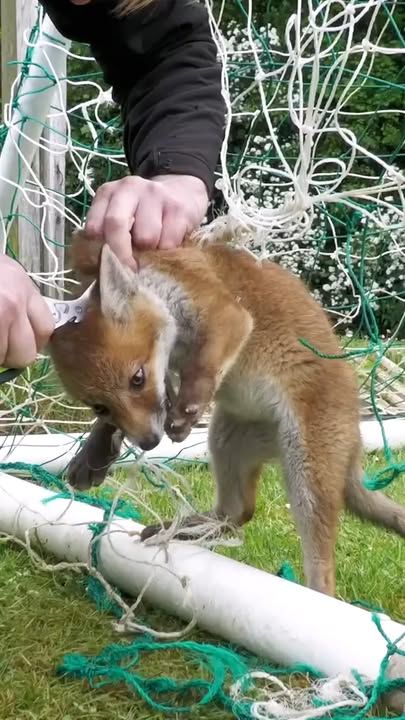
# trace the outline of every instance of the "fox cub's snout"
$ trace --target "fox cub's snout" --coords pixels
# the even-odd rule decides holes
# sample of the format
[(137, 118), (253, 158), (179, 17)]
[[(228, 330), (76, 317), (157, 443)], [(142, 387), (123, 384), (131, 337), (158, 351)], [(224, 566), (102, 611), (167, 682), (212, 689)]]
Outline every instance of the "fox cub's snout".
[(135, 444), (143, 450), (153, 449), (163, 437), (167, 408), (165, 381), (175, 330), (172, 318), (140, 284), (136, 273), (122, 265), (107, 245), (102, 245), (98, 275), (84, 319), (79, 324), (68, 324), (55, 331), (50, 344), (50, 352), (60, 379), (72, 397), (90, 407), (103, 422), (119, 428)]

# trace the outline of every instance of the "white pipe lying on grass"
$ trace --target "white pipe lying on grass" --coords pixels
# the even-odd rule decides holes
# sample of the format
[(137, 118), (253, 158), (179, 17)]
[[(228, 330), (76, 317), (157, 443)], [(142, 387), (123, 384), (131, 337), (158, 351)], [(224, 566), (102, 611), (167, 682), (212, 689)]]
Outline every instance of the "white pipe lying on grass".
[[(384, 448), (383, 438), (380, 424), (377, 420), (371, 419), (360, 422), (360, 428), (364, 449), (369, 452), (380, 450)], [(405, 449), (405, 417), (399, 417), (388, 419), (383, 421), (383, 426), (388, 446), (393, 450)]]
[[(329, 676), (356, 670), (372, 682), (378, 677), (381, 662), (386, 654), (386, 644), (367, 611), (313, 591), (302, 586), (186, 542), (172, 542), (165, 548), (142, 544), (137, 536), (142, 526), (132, 521), (116, 518), (99, 543), (99, 568), (106, 579), (131, 597), (136, 597), (149, 581), (144, 597), (151, 604), (185, 620), (190, 620), (194, 610), (198, 627), (272, 661), (286, 665), (300, 662), (311, 664)], [(87, 524), (102, 521), (103, 511), (84, 503), (58, 498), (44, 504), (44, 499), (53, 497), (55, 493), (0, 472), (0, 531), (24, 539), (26, 531), (56, 557), (71, 562), (87, 562), (92, 533)], [(405, 631), (405, 627), (382, 614), (381, 624), (388, 638), (395, 642)], [(396, 654), (391, 658), (390, 673), (392, 677), (405, 677), (405, 657)], [(391, 703), (398, 712), (405, 711), (405, 692), (397, 692)], [(180, 580), (187, 577), (188, 590)]]
[[(0, 463), (16, 463), (39, 464), (49, 471), (56, 473), (62, 472), (78, 451), (81, 443), (86, 437), (85, 433), (57, 433), (53, 434), (43, 434), (13, 435), (0, 437)], [(144, 453), (144, 458), (156, 461), (176, 457), (184, 460), (203, 459), (208, 459), (207, 432), (206, 428), (195, 428), (187, 439), (181, 443), (173, 443), (169, 438), (164, 437), (158, 447), (153, 450)], [(364, 447), (367, 452), (384, 449), (381, 428), (378, 422), (374, 420), (364, 420), (360, 426)], [(387, 442), (391, 449), (405, 448), (405, 418), (385, 420), (384, 425)], [(130, 456), (125, 460), (120, 460), (119, 464), (133, 464), (134, 458)]]
[[(50, 472), (61, 473), (76, 454), (87, 435), (83, 433), (56, 433), (36, 435), (32, 434), (20, 435), (0, 436), (0, 463), (23, 463), (40, 465)], [(177, 457), (184, 460), (207, 459), (207, 430), (198, 428), (193, 430), (189, 437), (183, 443), (173, 443), (169, 438), (164, 437), (158, 447), (143, 454), (146, 459), (157, 461)], [(124, 460), (120, 459), (117, 464), (128, 465), (134, 463), (134, 457), (131, 455)], [(124, 449), (131, 447), (126, 444)]]

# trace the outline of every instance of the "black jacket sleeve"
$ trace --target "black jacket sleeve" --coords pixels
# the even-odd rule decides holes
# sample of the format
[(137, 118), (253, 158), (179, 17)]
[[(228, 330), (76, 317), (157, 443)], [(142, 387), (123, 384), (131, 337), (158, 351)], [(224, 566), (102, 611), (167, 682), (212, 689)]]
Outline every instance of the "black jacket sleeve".
[(42, 0), (45, 9), (61, 33), (72, 39), (90, 44), (93, 54), (103, 70), (105, 81), (113, 87), (113, 97), (121, 105), (124, 124), (124, 147), (130, 171), (147, 178), (160, 174), (176, 173), (192, 175), (204, 181), (210, 195), (213, 188), (214, 176), (223, 137), (224, 117), (224, 104), (221, 91), (221, 68), (217, 59), (216, 46), (211, 36), (206, 9), (198, 0), (152, 0), (150, 6), (119, 19), (113, 12), (115, 0), (94, 0), (89, 5), (75, 6), (67, 0)]

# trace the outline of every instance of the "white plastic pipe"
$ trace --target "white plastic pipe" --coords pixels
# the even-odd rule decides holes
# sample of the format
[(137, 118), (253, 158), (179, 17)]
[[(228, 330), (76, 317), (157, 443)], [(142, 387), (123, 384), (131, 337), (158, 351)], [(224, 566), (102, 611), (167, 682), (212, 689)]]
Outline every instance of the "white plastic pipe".
[[(381, 427), (378, 421), (371, 419), (360, 422), (360, 430), (365, 450), (370, 452), (383, 449), (384, 445)], [(398, 449), (405, 448), (405, 417), (399, 417), (388, 419), (383, 421), (383, 425), (386, 438), (388, 444), (391, 449)]]
[[(150, 582), (144, 596), (147, 601), (167, 612), (186, 620), (191, 619), (194, 610), (199, 627), (230, 642), (246, 648), (254, 654), (285, 665), (301, 662), (311, 664), (329, 676), (356, 670), (371, 681), (376, 679), (386, 651), (385, 642), (373, 622), (369, 612), (207, 550), (184, 542), (172, 542), (167, 551), (142, 544), (137, 536), (142, 526), (132, 521), (117, 519), (111, 526), (111, 532), (100, 540), (99, 568), (107, 580), (134, 598)], [(42, 500), (55, 496), (52, 492), (0, 472), (0, 530), (23, 539), (26, 531), (37, 528), (35, 535), (48, 551), (61, 560), (87, 562), (92, 533), (86, 524), (102, 521), (103, 511), (80, 502), (57, 499), (44, 504)], [(381, 615), (382, 627), (391, 641), (397, 640), (405, 630), (405, 626)], [(405, 658), (395, 654), (391, 660), (390, 672), (393, 677), (405, 677)], [(405, 692), (398, 692), (391, 702), (398, 712), (405, 711)], [(188, 578), (189, 588), (188, 592), (178, 578)]]
[[(6, 436), (0, 440), (0, 463), (20, 462), (43, 465), (48, 471), (56, 473), (62, 472), (70, 461), (79, 450), (80, 444), (86, 437), (85, 433), (59, 433), (53, 434)], [(164, 437), (158, 447), (143, 454), (148, 459), (159, 460), (175, 457), (188, 460), (199, 459), (208, 460), (207, 430), (203, 428), (198, 428), (193, 430), (189, 437), (183, 443), (173, 443), (169, 438)], [(367, 420), (360, 423), (360, 428), (364, 446), (367, 452), (383, 449), (383, 440), (380, 425), (376, 420)], [(389, 419), (384, 422), (384, 428), (389, 446), (393, 449), (405, 448), (405, 418)], [(133, 457), (129, 456), (125, 461), (119, 460), (120, 464), (133, 464)]]
[[(87, 434), (77, 433), (57, 433), (36, 435), (32, 434), (17, 436), (13, 435), (0, 437), (0, 463), (23, 463), (40, 465), (50, 472), (61, 473), (80, 449), (80, 445), (84, 440)], [(183, 443), (173, 443), (169, 438), (164, 437), (158, 447), (143, 454), (146, 459), (157, 461), (177, 457), (183, 460), (205, 459), (208, 457), (207, 438), (207, 430), (198, 428), (193, 430), (189, 437)], [(134, 463), (133, 455), (124, 460), (119, 460), (119, 464), (130, 465)], [(125, 444), (124, 450), (128, 449), (129, 445)]]
[[(32, 58), (27, 74), (20, 89), (18, 104), (13, 110), (9, 128), (0, 157), (0, 217), (6, 218), (18, 203), (19, 188), (24, 186), (33, 158), (38, 149), (38, 144), (44, 124), (57, 90), (52, 81), (52, 77), (63, 77), (66, 73), (66, 55), (71, 43), (61, 35), (47, 15), (42, 24), (41, 32), (32, 54)], [(0, 222), (0, 252), (4, 251), (5, 239), (3, 235), (4, 228)], [(15, 149), (17, 144), (21, 154)], [(22, 119), (26, 120), (22, 126)], [(16, 182), (21, 187), (16, 187)], [(49, 77), (41, 69), (45, 70)]]

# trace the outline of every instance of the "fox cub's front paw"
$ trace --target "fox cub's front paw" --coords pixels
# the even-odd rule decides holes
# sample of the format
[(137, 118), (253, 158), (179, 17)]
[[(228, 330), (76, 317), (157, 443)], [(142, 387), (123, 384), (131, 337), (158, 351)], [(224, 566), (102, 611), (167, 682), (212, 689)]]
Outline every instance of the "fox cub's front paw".
[(69, 465), (66, 472), (66, 481), (74, 488), (82, 491), (102, 484), (111, 466), (119, 458), (123, 436), (122, 432), (115, 427), (98, 423), (94, 427), (85, 443), (78, 453), (74, 456)]
[(182, 442), (190, 433), (192, 429), (199, 421), (213, 397), (215, 385), (215, 379), (208, 375), (197, 374), (192, 376), (190, 380), (183, 381), (176, 401), (170, 409), (168, 413), (165, 425), (165, 431), (169, 438), (176, 442)]
[(173, 442), (181, 442), (187, 438), (193, 427), (200, 418), (202, 414), (200, 411), (200, 406), (196, 404), (192, 404), (184, 406), (181, 404), (176, 404), (176, 406), (169, 411), (166, 419), (165, 428), (166, 433)]
[(67, 469), (66, 475), (66, 479), (69, 485), (78, 490), (82, 491), (87, 490), (94, 486), (98, 486), (103, 483), (109, 469), (109, 465), (101, 461), (99, 465), (95, 467), (92, 467), (85, 456), (79, 454), (75, 457), (73, 459)]

